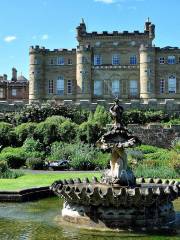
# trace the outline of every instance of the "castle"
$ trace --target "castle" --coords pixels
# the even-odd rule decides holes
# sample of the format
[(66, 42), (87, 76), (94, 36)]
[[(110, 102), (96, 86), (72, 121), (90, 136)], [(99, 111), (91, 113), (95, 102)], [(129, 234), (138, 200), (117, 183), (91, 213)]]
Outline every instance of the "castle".
[(120, 32), (116, 31), (110, 32), (104, 31), (100, 33), (95, 32), (87, 33), (86, 25), (83, 19), (77, 29), (77, 37), (78, 45), (76, 49), (69, 50), (65, 49), (55, 49), (52, 51), (40, 46), (31, 47), (29, 52), (30, 58), (30, 74), (29, 97), (30, 103), (38, 101), (41, 102), (49, 100), (55, 100), (60, 103), (64, 102), (83, 103), (96, 103), (103, 101), (110, 103), (115, 96), (118, 96), (123, 102), (138, 101), (142, 103), (146, 103), (152, 100), (159, 102), (169, 99), (173, 100), (178, 103), (180, 99), (180, 49), (176, 47), (166, 47), (162, 48), (153, 46), (153, 41), (155, 37), (155, 25), (151, 23), (149, 19), (145, 22), (144, 32), (137, 31), (131, 32), (126, 31)]

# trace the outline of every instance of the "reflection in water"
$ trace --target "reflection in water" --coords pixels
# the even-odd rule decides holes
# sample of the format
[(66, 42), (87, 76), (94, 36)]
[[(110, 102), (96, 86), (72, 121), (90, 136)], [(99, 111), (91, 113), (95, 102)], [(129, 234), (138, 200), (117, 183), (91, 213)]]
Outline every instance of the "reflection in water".
[[(138, 234), (127, 232), (116, 233), (114, 232), (104, 232), (88, 230), (79, 229), (68, 224), (63, 225), (59, 224), (55, 220), (56, 216), (60, 213), (60, 209), (62, 206), (62, 201), (55, 197), (54, 198), (46, 199), (34, 202), (24, 203), (0, 203), (0, 240), (57, 240), (55, 239), (62, 240), (105, 240), (109, 239), (114, 240), (124, 239), (129, 240), (135, 240), (140, 239), (145, 240), (158, 239), (156, 240), (173, 239), (179, 239), (179, 236), (152, 236), (144, 234)], [(175, 206), (176, 210), (180, 211), (180, 200), (175, 202)]]

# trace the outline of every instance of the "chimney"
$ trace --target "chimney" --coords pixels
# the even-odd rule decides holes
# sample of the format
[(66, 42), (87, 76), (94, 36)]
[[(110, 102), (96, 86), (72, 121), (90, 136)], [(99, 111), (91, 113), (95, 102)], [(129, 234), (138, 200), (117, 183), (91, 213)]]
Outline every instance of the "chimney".
[(16, 68), (12, 68), (12, 79), (10, 80), (14, 81), (17, 81), (17, 72)]
[(7, 81), (7, 74), (3, 74), (3, 80), (6, 81)]

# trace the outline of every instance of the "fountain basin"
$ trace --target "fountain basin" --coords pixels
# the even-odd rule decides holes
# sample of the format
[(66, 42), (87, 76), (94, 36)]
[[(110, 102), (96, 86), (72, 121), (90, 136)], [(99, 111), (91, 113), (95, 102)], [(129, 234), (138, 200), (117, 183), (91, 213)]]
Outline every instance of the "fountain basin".
[(105, 226), (111, 228), (130, 228), (128, 227), (137, 228), (171, 228), (175, 222), (175, 214), (172, 202), (180, 195), (180, 185), (178, 182), (158, 179), (150, 179), (146, 182), (143, 178), (139, 179), (139, 183), (134, 186), (121, 186), (117, 184), (113, 185), (105, 184), (98, 181), (96, 177), (90, 182), (88, 178), (82, 181), (79, 179), (72, 180), (56, 181), (51, 187), (51, 188), (55, 194), (64, 198), (64, 203), (62, 211), (62, 218), (67, 221), (78, 224), (88, 224), (92, 225), (95, 223), (101, 226)]

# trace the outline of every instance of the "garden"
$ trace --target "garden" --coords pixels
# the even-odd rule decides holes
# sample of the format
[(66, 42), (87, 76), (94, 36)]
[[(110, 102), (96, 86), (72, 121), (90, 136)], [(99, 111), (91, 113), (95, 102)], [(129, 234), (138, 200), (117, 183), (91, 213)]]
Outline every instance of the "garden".
[[(109, 166), (110, 153), (100, 151), (95, 145), (96, 142), (105, 131), (106, 125), (112, 122), (109, 112), (102, 106), (98, 106), (94, 112), (76, 107), (55, 105), (47, 105), (40, 106), (32, 106), (24, 108), (21, 112), (6, 113), (1, 120), (0, 125), (0, 178), (15, 178), (22, 179), (28, 177), (23, 175), (23, 171), (17, 169), (47, 170), (47, 163), (58, 160), (67, 160), (69, 163), (68, 169), (75, 170), (97, 170), (102, 171)], [(134, 172), (137, 178), (143, 176), (149, 178), (149, 177), (172, 178), (180, 178), (180, 139), (175, 139), (170, 149), (159, 148), (155, 146), (142, 145), (127, 150), (129, 166)], [(146, 124), (152, 122), (158, 122), (166, 126), (170, 126), (173, 124), (180, 124), (180, 121), (177, 114), (170, 114), (160, 111), (148, 111), (144, 112), (139, 110), (130, 110), (123, 113), (123, 121), (125, 125), (131, 123)]]

